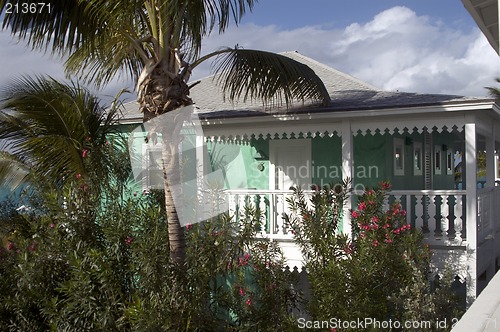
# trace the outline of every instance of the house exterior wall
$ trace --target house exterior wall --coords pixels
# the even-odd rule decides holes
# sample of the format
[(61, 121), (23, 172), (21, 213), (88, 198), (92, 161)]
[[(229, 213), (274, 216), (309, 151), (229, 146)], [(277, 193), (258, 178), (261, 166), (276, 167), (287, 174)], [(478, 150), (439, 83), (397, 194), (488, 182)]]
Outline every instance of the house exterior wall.
[[(446, 163), (447, 151), (463, 150), (463, 140), (454, 133), (443, 132), (439, 133), (432, 133), (432, 139), (431, 150), (427, 152), (424, 142), (424, 134), (416, 132), (403, 134), (394, 133), (357, 135), (353, 138), (354, 161), (353, 163), (354, 187), (361, 190), (365, 188), (373, 187), (382, 181), (390, 181), (394, 190), (426, 190), (424, 172), (419, 174), (414, 171), (413, 156), (415, 143), (422, 145), (422, 158), (428, 152), (432, 158), (436, 147), (449, 149), (441, 151), (441, 174), (436, 174), (433, 164), (431, 168), (432, 176), (432, 188), (426, 188), (444, 190), (456, 188), (454, 173), (446, 172)], [(270, 172), (270, 162), (268, 158), (264, 160), (257, 160), (253, 157), (258, 151), (266, 156), (270, 156), (270, 138), (261, 138), (244, 141), (208, 141), (207, 147), (210, 158), (209, 171), (223, 170), (227, 179), (224, 185), (225, 189), (275, 189), (269, 188)], [(343, 179), (342, 170), (342, 138), (336, 135), (328, 136), (311, 138), (311, 159), (309, 163), (309, 173), (312, 184), (321, 186), (340, 183)], [(396, 176), (394, 170), (393, 153), (394, 139), (401, 139), (404, 143), (404, 174)], [(258, 166), (263, 166), (261, 171)]]

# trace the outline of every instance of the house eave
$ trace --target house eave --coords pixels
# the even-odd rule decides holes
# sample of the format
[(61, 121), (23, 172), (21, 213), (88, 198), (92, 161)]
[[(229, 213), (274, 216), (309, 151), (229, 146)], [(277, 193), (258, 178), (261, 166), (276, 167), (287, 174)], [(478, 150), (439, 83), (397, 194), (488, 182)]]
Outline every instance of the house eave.
[(207, 126), (214, 125), (222, 125), (239, 124), (248, 122), (250, 118), (252, 123), (263, 123), (271, 121), (291, 121), (314, 120), (323, 120), (327, 119), (334, 120), (351, 119), (371, 117), (402, 116), (412, 116), (420, 114), (440, 114), (454, 112), (494, 110), (499, 115), (500, 108), (495, 104), (493, 100), (481, 100), (472, 102), (463, 102), (454, 104), (422, 106), (400, 107), (365, 108), (342, 111), (333, 111), (329, 108), (316, 108), (312, 111), (298, 110), (292, 112), (280, 114), (269, 114), (261, 113), (257, 115), (238, 115), (235, 111), (233, 116), (217, 117), (210, 117), (210, 113), (200, 113), (202, 124)]
[(495, 51), (499, 54), (499, 16), (500, 8), (498, 5), (498, 0), (461, 0), (464, 6), (470, 14)]

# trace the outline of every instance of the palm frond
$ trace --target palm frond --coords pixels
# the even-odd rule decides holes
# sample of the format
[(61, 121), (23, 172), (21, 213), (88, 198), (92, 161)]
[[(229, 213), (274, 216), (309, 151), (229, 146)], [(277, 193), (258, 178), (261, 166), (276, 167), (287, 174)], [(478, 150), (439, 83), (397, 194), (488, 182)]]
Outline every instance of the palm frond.
[(5, 188), (9, 188), (13, 191), (19, 188), (23, 185), (29, 183), (32, 178), (29, 166), (20, 158), (6, 151), (0, 151), (0, 186)]
[[(67, 51), (71, 51), (79, 46), (82, 41), (94, 37), (96, 30), (103, 27), (102, 23), (94, 20), (92, 16), (88, 15), (84, 2), (79, 0), (53, 0), (49, 2), (33, 2), (18, 0), (0, 0), (0, 12), (3, 16), (3, 29), (8, 29), (21, 40), (27, 41), (29, 45), (35, 49), (39, 49), (46, 50), (51, 49), (52, 52), (62, 54)], [(28, 5), (28, 10), (34, 10), (34, 12), (22, 13), (26, 5)], [(12, 10), (17, 7), (20, 10)]]
[(176, 29), (178, 36), (182, 45), (182, 53), (187, 54), (187, 58), (193, 60), (200, 54), (202, 39), (211, 33), (216, 26), (219, 33), (224, 33), (231, 22), (238, 24), (246, 12), (252, 10), (256, 2), (255, 0), (212, 0), (192, 1), (178, 0), (165, 2), (163, 3), (168, 6), (169, 15), (174, 18), (176, 23), (179, 27)]
[(104, 146), (116, 118), (117, 112), (113, 111), (106, 113), (98, 103), (98, 99), (77, 84), (66, 85), (49, 78), (39, 77), (35, 79), (24, 77), (15, 82), (3, 91), (1, 100), (0, 125), (0, 139), (8, 140), (11, 153), (24, 159), (36, 174), (51, 180), (54, 184), (59, 185), (63, 184), (77, 175), (85, 177), (89, 170), (84, 160), (89, 151), (104, 162), (106, 157), (100, 156), (99, 147)]
[[(500, 87), (485, 87), (488, 91), (489, 95), (493, 98), (498, 99), (500, 99)], [(500, 77), (498, 77), (495, 79), (496, 83), (500, 84)]]
[(262, 51), (239, 49), (227, 49), (227, 52), (219, 52), (214, 67), (214, 71), (218, 76), (218, 82), (221, 86), (225, 97), (232, 101), (241, 98), (245, 101), (249, 99), (256, 100), (260, 99), (266, 104), (282, 104), (291, 105), (295, 99), (303, 101), (309, 99), (326, 103), (330, 101), (328, 91), (321, 80), (310, 67), (283, 55)]
[(91, 83), (98, 87), (102, 87), (112, 79), (120, 75), (124, 74), (132, 80), (137, 81), (139, 73), (141, 72), (144, 65), (144, 59), (136, 52), (131, 47), (131, 42), (128, 36), (117, 33), (107, 39), (103, 39), (95, 45), (89, 43), (85, 43), (77, 50), (70, 55), (65, 64), (66, 74), (75, 74), (78, 78), (87, 83)]

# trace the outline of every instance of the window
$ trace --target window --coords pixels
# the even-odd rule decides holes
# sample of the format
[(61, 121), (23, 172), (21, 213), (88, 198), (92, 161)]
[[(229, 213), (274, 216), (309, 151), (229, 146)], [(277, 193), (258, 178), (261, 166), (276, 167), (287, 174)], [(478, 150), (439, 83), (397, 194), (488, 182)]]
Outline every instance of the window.
[(394, 138), (394, 149), (393, 153), (394, 157), (394, 175), (396, 176), (400, 176), (404, 175), (404, 140), (400, 138)]
[(446, 155), (446, 174), (449, 175), (453, 175), (454, 173), (454, 155), (452, 150), (450, 149), (448, 149)]
[(151, 189), (163, 189), (163, 179), (162, 156), (162, 146), (160, 142), (154, 145), (151, 143), (144, 143), (142, 148), (143, 152), (142, 169), (142, 182), (143, 190), (149, 191)]
[(422, 159), (422, 143), (420, 142), (415, 142), (413, 145), (413, 165), (414, 175), (422, 175), (423, 166)]
[(438, 175), (442, 174), (441, 171), (442, 168), (441, 159), (442, 152), (441, 147), (440, 145), (435, 145), (434, 150), (434, 161), (433, 159), (434, 165), (434, 174)]

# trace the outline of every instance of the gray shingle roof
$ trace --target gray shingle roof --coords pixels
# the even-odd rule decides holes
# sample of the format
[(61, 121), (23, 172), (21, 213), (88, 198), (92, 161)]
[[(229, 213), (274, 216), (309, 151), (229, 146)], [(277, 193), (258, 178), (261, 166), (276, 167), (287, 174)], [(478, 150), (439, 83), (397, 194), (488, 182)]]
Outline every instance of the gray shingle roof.
[[(321, 106), (310, 103), (296, 103), (288, 110), (283, 106), (265, 107), (261, 101), (247, 101), (239, 100), (233, 103), (223, 99), (221, 91), (217, 85), (213, 75), (200, 80), (200, 83), (193, 87), (191, 91), (191, 96), (197, 107), (200, 117), (204, 118), (237, 117), (265, 115), (271, 113), (284, 113), (285, 111), (291, 113), (334, 112), (356, 110), (387, 108), (401, 108), (451, 104), (469, 101), (478, 101), (486, 99), (451, 95), (425, 94), (383, 91), (351, 76), (316, 61), (297, 52), (287, 52), (282, 54), (307, 65), (321, 78), (330, 94), (332, 100), (329, 106)], [(138, 106), (135, 101), (125, 104), (124, 120), (141, 119), (142, 115), (138, 113)]]

